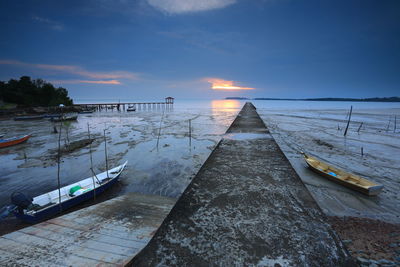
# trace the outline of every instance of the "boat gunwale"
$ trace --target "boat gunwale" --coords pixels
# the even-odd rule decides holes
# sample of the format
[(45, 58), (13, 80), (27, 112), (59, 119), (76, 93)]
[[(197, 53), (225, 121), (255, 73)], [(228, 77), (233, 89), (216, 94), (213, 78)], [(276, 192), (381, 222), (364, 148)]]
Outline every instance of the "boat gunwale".
[[(372, 196), (378, 195), (384, 187), (382, 184), (378, 184), (374, 182), (354, 174), (345, 171), (338, 168), (334, 167), (329, 164), (322, 161), (312, 156), (302, 153), (307, 164), (313, 171), (318, 173), (322, 175), (335, 182), (360, 192), (367, 195)], [(360, 181), (365, 184), (359, 183), (354, 183), (352, 180), (339, 177), (345, 174), (351, 177), (355, 177)], [(325, 165), (329, 168), (326, 170), (321, 170), (315, 166), (318, 165)], [(340, 175), (335, 176), (330, 174), (326, 171), (330, 170), (340, 173)], [(312, 164), (316, 162), (320, 164)]]
[[(125, 163), (108, 170), (108, 173), (112, 172), (116, 169), (119, 169), (117, 173), (112, 176), (115, 176), (111, 178), (105, 182), (100, 184), (96, 180), (96, 184), (99, 184), (99, 186), (94, 188), (91, 188), (85, 192), (80, 195), (74, 196), (72, 197), (68, 196), (68, 193), (64, 193), (60, 198), (67, 197), (63, 201), (62, 199), (61, 204), (71, 201), (77, 198), (85, 195), (90, 193), (96, 189), (103, 187), (119, 177), (122, 172), (125, 168), (128, 162), (129, 161), (125, 161)], [(24, 210), (24, 214), (27, 216), (31, 216), (33, 217), (37, 214), (45, 211), (55, 206), (60, 205), (60, 201), (49, 205), (53, 199), (49, 197), (49, 202), (41, 205), (42, 206), (46, 205), (44, 208), (36, 210)], [(92, 176), (84, 179), (72, 184), (70, 184), (60, 188), (60, 190), (64, 190), (69, 189), (74, 186), (79, 185), (79, 183), (89, 180), (91, 181), (96, 177)], [(35, 200), (37, 201), (42, 198), (44, 198), (52, 193), (58, 193), (58, 189), (52, 190), (54, 191), (47, 192), (38, 196), (34, 197), (32, 203), (35, 204)], [(107, 172), (107, 171), (95, 175), (99, 176), (107, 175)], [(101, 181), (109, 178), (106, 176)]]

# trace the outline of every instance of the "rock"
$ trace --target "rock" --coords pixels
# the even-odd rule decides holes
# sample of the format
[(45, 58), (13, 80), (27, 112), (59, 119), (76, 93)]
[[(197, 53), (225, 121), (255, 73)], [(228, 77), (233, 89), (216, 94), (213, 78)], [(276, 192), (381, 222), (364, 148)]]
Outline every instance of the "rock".
[(352, 243), (352, 240), (350, 239), (346, 240), (342, 240), (342, 243), (347, 244), (345, 245)]
[(382, 265), (391, 265), (395, 264), (395, 263), (386, 259), (382, 259), (378, 260), (378, 263)]
[(400, 257), (394, 257), (396, 261), (396, 262), (400, 263)]
[(369, 260), (361, 257), (357, 257), (357, 261), (360, 265), (364, 266), (364, 265), (368, 266), (369, 264)]
[(394, 248), (394, 247), (398, 247), (398, 244), (396, 243), (393, 243), (389, 244), (389, 247)]

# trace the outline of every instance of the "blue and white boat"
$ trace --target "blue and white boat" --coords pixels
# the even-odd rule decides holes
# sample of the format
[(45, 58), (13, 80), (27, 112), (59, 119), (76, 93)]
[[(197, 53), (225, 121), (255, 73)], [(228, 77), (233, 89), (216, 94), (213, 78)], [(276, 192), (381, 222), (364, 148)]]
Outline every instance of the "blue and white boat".
[(13, 204), (17, 206), (14, 211), (14, 214), (17, 218), (29, 223), (36, 223), (47, 219), (80, 203), (94, 198), (94, 193), (96, 196), (102, 193), (116, 183), (118, 179), (128, 162), (127, 160), (125, 163), (116, 167), (73, 184), (60, 188), (61, 198), (59, 195), (59, 190), (57, 189), (33, 198), (30, 198), (21, 193), (14, 193), (11, 197)]

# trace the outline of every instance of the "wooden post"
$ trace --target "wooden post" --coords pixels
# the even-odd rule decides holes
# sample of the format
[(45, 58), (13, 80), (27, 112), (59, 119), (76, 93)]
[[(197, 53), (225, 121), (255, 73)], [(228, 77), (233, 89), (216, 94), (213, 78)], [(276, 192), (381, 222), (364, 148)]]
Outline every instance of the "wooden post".
[(364, 155), (363, 148), (362, 146), (361, 148), (361, 156), (363, 156)]
[(361, 128), (363, 124), (363, 123), (362, 121), (357, 131), (359, 135), (359, 133)]
[(344, 134), (344, 136), (346, 136), (348, 129), (351, 118), (352, 112), (352, 105), (351, 107), (348, 120), (346, 128)]
[(397, 118), (395, 114), (394, 121), (394, 128), (393, 132), (395, 133), (396, 131), (397, 122)]
[(61, 148), (61, 138), (62, 126), (62, 122), (60, 122), (60, 126), (58, 142), (58, 149), (57, 166), (57, 177), (58, 185), (59, 203), (59, 212), (62, 213), (61, 197), (61, 193), (60, 186), (61, 188), (60, 177), (60, 166)]
[(390, 131), (389, 130), (391, 119), (391, 115), (389, 118), (388, 126), (387, 124), (386, 132)]
[[(92, 152), (91, 145), (91, 138), (89, 124), (88, 122), (87, 126), (88, 130), (89, 144), (90, 160), (90, 168), (93, 173), (94, 173), (93, 168)], [(96, 200), (96, 185), (94, 176), (92, 176), (93, 184), (93, 191), (94, 189), (93, 193), (94, 201)]]
[(158, 152), (159, 141), (161, 130), (162, 123), (164, 114), (163, 112), (160, 122), (159, 129), (157, 140), (157, 143), (156, 148), (157, 146), (157, 150)]
[(107, 178), (109, 178), (108, 163), (107, 152), (107, 148), (106, 141), (107, 143), (106, 138), (106, 129), (104, 129), (104, 134), (105, 150), (105, 154), (106, 166)]
[(191, 148), (191, 119), (189, 119), (189, 145)]

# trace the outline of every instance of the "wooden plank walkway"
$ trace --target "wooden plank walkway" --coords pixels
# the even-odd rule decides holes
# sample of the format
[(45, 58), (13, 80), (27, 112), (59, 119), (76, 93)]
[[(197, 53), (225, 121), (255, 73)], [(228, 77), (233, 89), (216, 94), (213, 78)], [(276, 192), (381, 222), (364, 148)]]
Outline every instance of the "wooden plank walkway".
[(20, 230), (0, 237), (0, 266), (123, 266), (146, 245), (173, 206), (176, 200), (165, 197), (131, 193), (89, 207)]
[(133, 266), (355, 266), (352, 259), (339, 238), (327, 222), (324, 215), (276, 143), (251, 103), (247, 102), (225, 135), (185, 191), (147, 246), (129, 263)]

